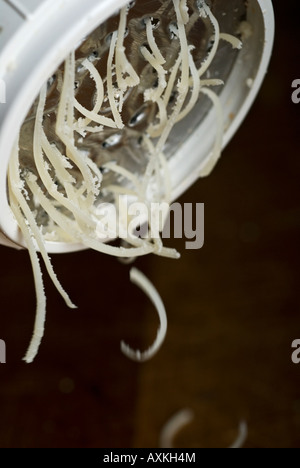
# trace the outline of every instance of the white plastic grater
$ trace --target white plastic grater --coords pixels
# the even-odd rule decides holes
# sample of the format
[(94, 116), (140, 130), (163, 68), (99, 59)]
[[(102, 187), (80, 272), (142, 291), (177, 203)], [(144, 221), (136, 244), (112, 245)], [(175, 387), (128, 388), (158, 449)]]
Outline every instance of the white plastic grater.
[[(5, 103), (0, 104), (0, 158), (2, 165), (0, 173), (0, 243), (18, 248), (23, 245), (23, 240), (8, 204), (6, 181), (7, 166), (13, 144), (24, 121), (43, 83), (52, 76), (71, 50), (81, 43), (82, 38), (87, 38), (97, 27), (107, 29), (107, 34), (117, 12), (127, 1), (88, 0), (84, 2), (76, 0), (22, 0), (0, 0), (0, 81), (5, 84)], [(210, 5), (225, 33), (237, 34), (240, 24), (245, 27), (241, 29), (244, 45), (240, 52), (232, 52), (230, 46), (225, 46), (220, 50), (212, 71), (213, 77), (224, 78), (225, 85), (221, 92), (222, 104), (225, 110), (225, 134), (223, 146), (227, 144), (239, 127), (250, 108), (258, 92), (267, 69), (272, 50), (274, 33), (274, 18), (271, 0), (227, 0), (214, 0)], [(176, 133), (171, 139), (167, 150), (171, 172), (174, 199), (184, 192), (198, 177), (209, 157), (214, 143), (214, 112), (208, 109), (202, 114), (199, 106), (183, 123), (176, 126)], [(145, 15), (160, 19), (157, 12), (160, 0), (144, 0), (137, 3), (136, 25)], [(47, 242), (47, 249), (50, 253), (73, 251), (83, 249), (81, 245)], [(200, 52), (203, 42), (209, 41), (209, 31), (204, 30), (194, 37)], [(133, 36), (133, 44), (139, 41), (138, 31)]]

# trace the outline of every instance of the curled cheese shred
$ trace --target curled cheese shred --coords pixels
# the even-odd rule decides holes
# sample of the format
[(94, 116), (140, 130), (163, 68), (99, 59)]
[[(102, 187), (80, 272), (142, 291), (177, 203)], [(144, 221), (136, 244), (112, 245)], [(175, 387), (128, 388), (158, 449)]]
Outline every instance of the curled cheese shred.
[(230, 34), (225, 33), (221, 33), (220, 35), (220, 39), (225, 41), (231, 44), (234, 49), (242, 50), (243, 44), (239, 39), (234, 36)]
[(243, 420), (240, 424), (239, 429), (239, 433), (237, 438), (233, 444), (228, 448), (232, 449), (239, 449), (243, 447), (247, 439), (248, 435), (248, 426), (246, 422), (244, 421)]
[(217, 20), (204, 0), (197, 0), (197, 5), (199, 9), (200, 16), (204, 18), (208, 17), (211, 22), (213, 26), (215, 31), (215, 35), (213, 37), (213, 42), (214, 40), (213, 46), (208, 56), (204, 61), (198, 72), (200, 77), (201, 78), (206, 72), (210, 66), (217, 52), (219, 44), (220, 38), (220, 29), (219, 24)]
[[(82, 65), (89, 71), (91, 76), (94, 80), (96, 85), (97, 95), (96, 102), (93, 110), (89, 111), (86, 109), (74, 98), (74, 106), (80, 113), (86, 117), (86, 119), (79, 119), (77, 123), (74, 128), (78, 131), (87, 130), (91, 130), (94, 132), (100, 132), (103, 130), (103, 126), (114, 128), (118, 128), (116, 124), (113, 120), (98, 114), (101, 109), (103, 103), (104, 97), (104, 88), (103, 81), (97, 69), (89, 60), (85, 60)], [(96, 128), (87, 128), (91, 121), (102, 125)]]
[(193, 421), (194, 417), (193, 412), (189, 409), (183, 409), (174, 415), (166, 424), (163, 428), (161, 432), (160, 439), (160, 448), (165, 449), (170, 449), (174, 448), (174, 441), (179, 432), (180, 432), (188, 425)]
[[(189, 409), (183, 409), (177, 413), (166, 423), (161, 432), (160, 437), (160, 448), (169, 449), (173, 449), (176, 436), (188, 425), (194, 420), (194, 413)], [(241, 421), (239, 428), (239, 434), (237, 438), (233, 444), (227, 448), (232, 449), (239, 449), (243, 447), (247, 439), (248, 435), (248, 427), (246, 421)]]
[(140, 271), (133, 267), (130, 272), (130, 276), (131, 282), (141, 288), (149, 298), (152, 302), (156, 308), (159, 316), (160, 322), (160, 327), (155, 341), (151, 347), (145, 352), (136, 351), (131, 349), (126, 343), (122, 342), (121, 345), (121, 350), (125, 356), (134, 361), (139, 362), (144, 362), (150, 360), (158, 352), (162, 345), (165, 339), (167, 331), (167, 317), (164, 305), (157, 291), (153, 285)]

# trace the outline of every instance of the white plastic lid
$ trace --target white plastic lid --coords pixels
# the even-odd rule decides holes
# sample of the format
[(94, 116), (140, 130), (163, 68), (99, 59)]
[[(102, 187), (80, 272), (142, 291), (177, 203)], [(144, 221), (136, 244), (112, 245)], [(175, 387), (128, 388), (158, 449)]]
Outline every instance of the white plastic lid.
[[(128, 0), (48, 0), (0, 0), (0, 81), (3, 90), (5, 85), (5, 103), (0, 103), (0, 243), (17, 248), (25, 247), (22, 236), (9, 206), (7, 196), (7, 168), (13, 145), (18, 136), (19, 130), (42, 85), (54, 72), (79, 41), (126, 4)], [(225, 147), (238, 129), (248, 112), (260, 88), (269, 64), (274, 40), (274, 15), (271, 0), (249, 0), (248, 21), (253, 27), (252, 34), (239, 56), (221, 94), (221, 100), (226, 113), (224, 145)], [(200, 126), (183, 144), (170, 162), (174, 200), (195, 182), (209, 157), (214, 143), (214, 112), (211, 111)], [(48, 253), (63, 253), (84, 249), (82, 245), (46, 242)]]

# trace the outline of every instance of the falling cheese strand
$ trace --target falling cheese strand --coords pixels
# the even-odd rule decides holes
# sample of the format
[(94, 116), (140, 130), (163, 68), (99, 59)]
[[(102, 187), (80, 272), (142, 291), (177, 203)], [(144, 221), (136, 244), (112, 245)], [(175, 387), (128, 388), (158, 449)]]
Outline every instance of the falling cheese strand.
[(22, 217), (20, 207), (28, 221), (28, 228), (23, 218), (20, 225), (23, 234), (29, 246), (29, 251), (32, 262), (33, 269), (36, 286), (37, 298), (36, 323), (33, 334), (32, 340), (24, 360), (28, 363), (32, 362), (37, 355), (40, 343), (44, 333), (44, 326), (40, 325), (45, 323), (46, 313), (46, 302), (44, 299), (44, 287), (39, 263), (34, 244), (31, 239), (31, 235), (35, 239), (39, 248), (49, 275), (54, 285), (65, 301), (68, 307), (75, 309), (76, 307), (72, 302), (58, 280), (46, 251), (44, 241), (30, 209), (20, 191), (14, 188), (19, 185), (18, 170), (18, 163), (11, 157), (10, 168), (10, 191), (13, 207), (13, 211), (19, 223)]
[[(178, 434), (182, 430), (193, 421), (194, 417), (194, 413), (189, 409), (183, 409), (177, 413), (166, 423), (161, 432), (160, 437), (160, 448), (165, 449), (173, 449), (175, 439)], [(248, 427), (246, 422), (242, 421), (239, 427), (239, 433), (237, 438), (233, 444), (227, 448), (232, 449), (238, 449), (242, 448), (245, 443), (247, 439), (248, 433)]]
[(151, 347), (145, 352), (135, 351), (131, 349), (128, 345), (123, 342), (121, 344), (121, 349), (123, 353), (130, 359), (137, 362), (144, 362), (150, 360), (158, 352), (162, 345), (165, 339), (167, 331), (167, 317), (164, 305), (161, 298), (153, 285), (140, 271), (133, 267), (130, 272), (130, 276), (131, 282), (141, 288), (149, 298), (155, 306), (159, 316), (160, 321), (160, 325), (158, 333), (155, 341)]
[(243, 420), (240, 424), (239, 429), (239, 433), (236, 440), (229, 448), (232, 449), (239, 449), (243, 447), (247, 439), (248, 435), (248, 426), (246, 422), (244, 421)]
[(18, 202), (14, 199), (14, 195), (10, 191), (10, 205), (23, 235), (29, 252), (34, 276), (35, 287), (37, 299), (36, 314), (33, 336), (30, 345), (26, 354), (23, 360), (28, 364), (33, 362), (38, 352), (42, 339), (44, 335), (46, 315), (46, 297), (44, 289), (42, 270), (40, 264), (33, 240), (29, 232), (23, 215), (19, 207)]
[(188, 409), (183, 409), (177, 413), (166, 423), (161, 432), (160, 439), (160, 448), (165, 449), (170, 449), (174, 448), (174, 441), (176, 436), (188, 425), (193, 421), (194, 415), (192, 411)]

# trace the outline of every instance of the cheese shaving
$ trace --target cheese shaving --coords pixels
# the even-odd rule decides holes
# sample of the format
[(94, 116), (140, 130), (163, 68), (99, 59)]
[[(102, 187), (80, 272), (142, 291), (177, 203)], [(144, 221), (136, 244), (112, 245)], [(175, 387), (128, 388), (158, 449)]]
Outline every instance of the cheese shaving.
[(221, 33), (220, 35), (220, 39), (230, 43), (234, 49), (242, 50), (243, 44), (239, 39), (232, 35), (224, 33)]
[[(193, 421), (194, 417), (193, 412), (189, 409), (183, 409), (177, 413), (166, 423), (161, 432), (160, 439), (160, 448), (167, 449), (171, 449), (175, 448), (174, 443), (175, 439), (179, 432), (183, 430), (185, 426), (189, 425)], [(242, 448), (245, 443), (247, 439), (248, 433), (248, 427), (246, 422), (242, 421), (239, 427), (239, 434), (236, 440), (228, 449), (238, 449)]]
[(215, 34), (212, 39), (213, 41), (213, 46), (208, 56), (204, 61), (198, 72), (200, 77), (201, 78), (206, 72), (210, 66), (217, 52), (219, 44), (220, 38), (220, 29), (219, 24), (217, 20), (204, 0), (197, 0), (197, 4), (199, 9), (200, 16), (206, 18), (208, 17), (212, 24), (215, 30)]
[[(94, 122), (111, 127), (112, 128), (117, 128), (117, 126), (113, 120), (104, 117), (97, 114), (100, 112), (103, 103), (104, 97), (104, 88), (103, 81), (98, 71), (94, 65), (88, 60), (84, 60), (82, 66), (86, 68), (89, 72), (91, 76), (95, 81), (97, 93), (97, 97), (95, 105), (93, 110), (89, 111), (79, 104), (77, 100), (74, 97), (74, 104), (78, 111), (87, 117), (86, 119), (79, 119), (77, 123), (73, 128), (79, 132), (83, 129), (86, 129), (91, 122)], [(89, 126), (89, 131), (99, 132), (103, 130), (103, 126), (95, 128)]]
[(239, 449), (243, 447), (247, 439), (248, 435), (248, 427), (246, 422), (244, 421), (243, 420), (240, 424), (239, 428), (239, 432), (238, 436), (236, 440), (229, 448), (232, 449)]
[(165, 308), (162, 300), (157, 291), (153, 285), (140, 271), (133, 267), (130, 272), (130, 278), (132, 283), (136, 285), (145, 292), (156, 308), (159, 316), (160, 321), (160, 325), (158, 333), (155, 341), (152, 345), (146, 352), (142, 352), (133, 350), (125, 343), (121, 341), (121, 351), (130, 359), (137, 362), (145, 362), (151, 359), (159, 350), (163, 344), (166, 336), (167, 330), (167, 317)]
[[(140, 79), (138, 75), (128, 60), (125, 53), (124, 40), (126, 29), (126, 21), (128, 13), (128, 5), (121, 10), (120, 17), (119, 27), (117, 35), (116, 54), (116, 68), (118, 84), (119, 88), (123, 91), (126, 91), (128, 87), (135, 87), (140, 83)], [(124, 74), (128, 74), (128, 77), (124, 78)]]
[(184, 409), (175, 414), (170, 420), (166, 423), (161, 432), (160, 439), (160, 448), (165, 449), (170, 449), (174, 448), (174, 441), (177, 435), (188, 425), (193, 421), (194, 415), (192, 411), (188, 409)]
[[(119, 112), (115, 98), (115, 93), (113, 87), (112, 75), (113, 65), (113, 59), (117, 42), (118, 34), (117, 32), (114, 32), (112, 36), (108, 60), (107, 63), (107, 82), (109, 101), (115, 121), (117, 128), (121, 129), (124, 128), (124, 124), (123, 124), (121, 116)], [(119, 73), (119, 78), (120, 80), (121, 73), (119, 67), (117, 67), (117, 74)]]

